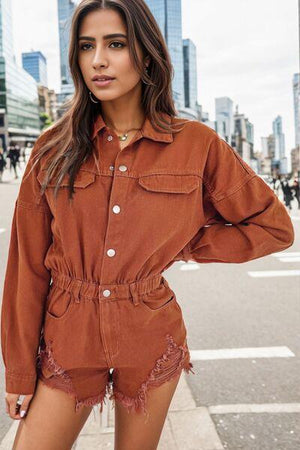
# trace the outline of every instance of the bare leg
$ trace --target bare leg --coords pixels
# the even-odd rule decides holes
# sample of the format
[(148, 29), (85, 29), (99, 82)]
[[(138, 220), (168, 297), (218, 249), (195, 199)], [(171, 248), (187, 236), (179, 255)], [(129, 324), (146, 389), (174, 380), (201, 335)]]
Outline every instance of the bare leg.
[(117, 400), (115, 403), (115, 450), (156, 450), (158, 445), (161, 434), (170, 404), (180, 378), (180, 374), (171, 380), (158, 387), (150, 389), (147, 393), (147, 410), (149, 413), (149, 418), (146, 422), (144, 413), (128, 413), (125, 407), (121, 405)]
[(82, 406), (79, 411), (75, 414), (75, 400), (68, 394), (57, 389), (53, 389), (47, 386), (38, 380), (37, 387), (29, 407), (26, 418), (20, 420), (12, 450), (70, 450), (84, 425), (92, 409), (92, 406)]

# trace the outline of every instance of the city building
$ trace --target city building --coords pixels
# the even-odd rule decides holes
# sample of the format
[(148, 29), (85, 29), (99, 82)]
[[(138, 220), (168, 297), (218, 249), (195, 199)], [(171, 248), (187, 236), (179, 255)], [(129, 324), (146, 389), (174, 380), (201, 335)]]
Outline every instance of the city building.
[(244, 114), (240, 114), (238, 111), (238, 105), (236, 111), (233, 117), (234, 123), (234, 132), (232, 137), (232, 141), (231, 145), (253, 170), (257, 171), (257, 161), (254, 155), (254, 127), (252, 123), (246, 118)]
[(274, 136), (275, 135), (271, 134), (270, 135), (266, 137), (262, 137), (261, 139), (262, 157), (265, 158), (269, 158), (273, 159), (275, 155), (275, 141)]
[(279, 166), (279, 170), (280, 174), (286, 174), (287, 172), (287, 159), (285, 153), (285, 138), (284, 134), (282, 130), (282, 118), (279, 114), (273, 121), (272, 125), (274, 138), (275, 142), (275, 147), (274, 164), (280, 165)]
[(184, 107), (190, 109), (194, 112), (197, 108), (197, 100), (198, 96), (197, 85), (197, 62), (196, 47), (194, 43), (189, 39), (183, 39), (183, 50), (184, 72)]
[(221, 137), (230, 145), (232, 144), (232, 137), (234, 133), (234, 129), (233, 106), (233, 101), (228, 97), (220, 97), (215, 99), (215, 110), (216, 124), (217, 128), (216, 130)]
[(182, 28), (181, 0), (172, 0), (171, 2), (168, 0), (145, 0), (156, 20), (165, 39), (169, 51), (174, 71), (174, 76), (172, 80), (173, 99), (177, 110), (183, 110), (185, 102), (184, 90), (183, 55)]
[(298, 146), (291, 150), (291, 169), (292, 175), (300, 178), (300, 146)]
[(300, 146), (300, 73), (295, 73), (293, 79), (293, 85), (294, 107), (294, 113), (295, 133), (295, 147)]
[(76, 0), (58, 0), (58, 10), (59, 32), (60, 61), (61, 85), (61, 93), (58, 97), (60, 102), (62, 103), (69, 97), (74, 93), (74, 86), (72, 78), (70, 73), (68, 59), (71, 21), (72, 17), (76, 4)]
[(57, 95), (54, 90), (51, 90), (47, 87), (40, 85), (38, 85), (39, 103), (40, 113), (45, 113), (48, 115), (52, 122), (54, 122), (58, 119), (57, 108), (58, 107), (57, 102)]
[(16, 59), (14, 54), (13, 41), (12, 8), (11, 0), (0, 0), (0, 143), (7, 151), (7, 147), (12, 140), (19, 143), (20, 146), (26, 145), (28, 141), (34, 143), (40, 132), (40, 125), (37, 83), (30, 74), (16, 63)]
[(39, 51), (33, 51), (29, 52), (22, 52), (22, 65), (25, 70), (35, 79), (37, 83), (43, 86), (48, 86), (47, 73), (47, 62), (45, 56)]
[(203, 111), (202, 107), (200, 104), (200, 108), (199, 121), (200, 121), (206, 125), (208, 126), (215, 131), (216, 131), (216, 121), (214, 121), (210, 120), (208, 112)]

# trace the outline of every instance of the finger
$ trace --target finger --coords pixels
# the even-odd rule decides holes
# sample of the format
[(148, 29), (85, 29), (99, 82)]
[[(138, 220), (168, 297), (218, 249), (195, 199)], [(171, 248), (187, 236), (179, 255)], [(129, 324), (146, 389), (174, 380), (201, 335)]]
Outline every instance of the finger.
[(20, 408), (20, 417), (22, 418), (26, 417), (29, 407), (30, 402), (33, 396), (34, 395), (27, 395), (22, 403), (22, 404)]
[(9, 399), (8, 402), (8, 407), (9, 411), (8, 412), (11, 418), (14, 419), (20, 419), (19, 411), (20, 405), (17, 404), (17, 399)]

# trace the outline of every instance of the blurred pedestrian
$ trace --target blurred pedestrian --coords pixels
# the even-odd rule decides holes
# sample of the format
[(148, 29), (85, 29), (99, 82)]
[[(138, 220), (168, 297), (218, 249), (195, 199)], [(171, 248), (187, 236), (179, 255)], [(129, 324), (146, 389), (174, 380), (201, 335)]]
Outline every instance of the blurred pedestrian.
[(8, 148), (8, 153), (7, 157), (10, 158), (10, 171), (12, 167), (13, 168), (15, 175), (15, 179), (20, 178), (18, 177), (17, 168), (17, 164), (19, 160), (20, 154), (20, 147), (18, 146), (13, 142), (11, 142)]
[(6, 166), (6, 159), (4, 154), (4, 150), (3, 147), (0, 147), (0, 182), (2, 182), (2, 178), (4, 170)]
[(292, 190), (289, 184), (287, 179), (286, 178), (282, 181), (280, 181), (282, 190), (283, 191), (284, 201), (284, 202), (286, 206), (290, 210), (292, 209), (291, 202), (293, 198)]
[(281, 185), (281, 180), (280, 176), (278, 177), (273, 179), (273, 184), (274, 188), (273, 189), (277, 196), (278, 198), (279, 196), (279, 189)]
[(22, 146), (20, 153), (20, 157), (21, 157), (23, 162), (25, 163), (26, 161), (26, 146)]
[(297, 200), (298, 204), (298, 209), (300, 209), (300, 201), (299, 184), (299, 180), (295, 178), (292, 186), (292, 190), (294, 191), (294, 198)]

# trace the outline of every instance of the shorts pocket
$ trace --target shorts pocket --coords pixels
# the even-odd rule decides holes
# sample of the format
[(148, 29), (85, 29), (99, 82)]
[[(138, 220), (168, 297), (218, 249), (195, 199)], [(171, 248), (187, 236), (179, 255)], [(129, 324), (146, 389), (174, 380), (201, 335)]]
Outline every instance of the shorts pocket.
[(50, 292), (48, 295), (46, 306), (46, 315), (51, 318), (57, 321), (65, 319), (69, 314), (74, 304), (74, 300), (71, 293), (57, 286), (53, 285), (50, 290)]
[(145, 296), (145, 297), (141, 299), (141, 303), (143, 307), (152, 312), (159, 311), (166, 309), (172, 306), (176, 306), (178, 305), (175, 293), (172, 291), (166, 293), (168, 294), (161, 297), (153, 298)]

